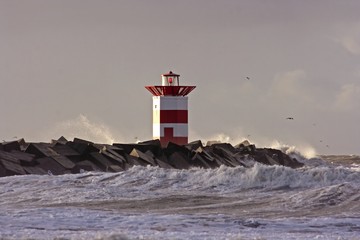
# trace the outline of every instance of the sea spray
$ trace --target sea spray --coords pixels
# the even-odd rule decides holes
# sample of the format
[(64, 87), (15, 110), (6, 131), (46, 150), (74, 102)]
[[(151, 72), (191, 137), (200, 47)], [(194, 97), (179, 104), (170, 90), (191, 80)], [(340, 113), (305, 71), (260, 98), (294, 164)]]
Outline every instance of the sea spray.
[(72, 139), (76, 137), (86, 139), (93, 142), (100, 143), (104, 143), (111, 144), (115, 142), (121, 142), (121, 137), (117, 136), (117, 137), (114, 136), (110, 128), (103, 123), (91, 121), (85, 114), (81, 114), (74, 119), (65, 120), (61, 122), (56, 123), (52, 128), (47, 130), (42, 138), (46, 139), (53, 138), (58, 138), (59, 136), (63, 136), (68, 139)]

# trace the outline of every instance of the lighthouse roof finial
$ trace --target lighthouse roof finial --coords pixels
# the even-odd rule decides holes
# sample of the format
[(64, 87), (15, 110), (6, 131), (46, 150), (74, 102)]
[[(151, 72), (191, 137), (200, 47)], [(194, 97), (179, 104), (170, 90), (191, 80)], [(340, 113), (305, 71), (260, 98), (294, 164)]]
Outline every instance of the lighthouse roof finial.
[(171, 71), (170, 71), (167, 73), (162, 74), (162, 76), (174, 76), (175, 78), (175, 76), (179, 77), (181, 75), (177, 74), (176, 74)]

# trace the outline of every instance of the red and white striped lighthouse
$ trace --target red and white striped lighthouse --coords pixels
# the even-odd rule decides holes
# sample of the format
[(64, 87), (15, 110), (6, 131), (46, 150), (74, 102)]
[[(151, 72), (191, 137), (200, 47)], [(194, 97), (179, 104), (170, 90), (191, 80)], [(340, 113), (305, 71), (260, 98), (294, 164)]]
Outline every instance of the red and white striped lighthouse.
[(197, 86), (180, 86), (179, 81), (179, 75), (171, 72), (162, 75), (162, 85), (148, 86), (144, 87), (153, 94), (153, 139), (160, 139), (161, 145), (166, 146), (169, 141), (180, 145), (188, 144), (188, 99), (187, 95)]

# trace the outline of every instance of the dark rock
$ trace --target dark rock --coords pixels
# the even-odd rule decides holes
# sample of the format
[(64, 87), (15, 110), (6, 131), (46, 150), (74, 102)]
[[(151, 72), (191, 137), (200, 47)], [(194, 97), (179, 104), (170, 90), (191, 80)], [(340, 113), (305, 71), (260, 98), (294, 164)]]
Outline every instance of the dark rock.
[(5, 167), (1, 164), (0, 165), (0, 177), (6, 177), (7, 175)]
[(92, 145), (94, 145), (92, 142), (85, 140), (80, 139), (75, 137), (73, 142), (67, 142), (66, 145), (70, 147), (76, 151), (81, 155), (85, 155), (91, 152), (95, 152), (98, 150)]
[(66, 169), (72, 170), (71, 169), (76, 166), (75, 165), (72, 161), (65, 156), (59, 155), (52, 155), (51, 157), (57, 162), (61, 165)]
[(80, 156), (79, 152), (76, 151), (68, 145), (59, 144), (59, 145), (52, 146), (51, 149), (55, 151), (57, 154), (62, 155), (68, 157), (76, 157)]
[(153, 140), (143, 141), (136, 144), (140, 145), (143, 145), (157, 147), (161, 148), (161, 143), (159, 139), (155, 139)]
[[(141, 159), (141, 160), (146, 162), (150, 165), (152, 166), (156, 166), (156, 165), (152, 152), (148, 150), (147, 152), (148, 154), (146, 154), (137, 149), (134, 148), (129, 155), (130, 155), (137, 158)], [(152, 154), (149, 154), (150, 152)]]
[(242, 153), (244, 154), (249, 153), (253, 153), (256, 149), (255, 145), (250, 143), (248, 140), (244, 140), (244, 141), (236, 145), (235, 148), (236, 149)]
[(209, 162), (210, 164), (212, 163), (218, 167), (222, 165), (228, 166), (232, 166), (228, 162), (216, 153), (214, 152), (214, 148), (205, 147), (203, 152), (207, 151), (205, 152), (207, 153), (206, 155), (202, 153), (203, 155), (201, 156), (205, 157), (210, 156), (212, 157), (207, 159), (212, 159), (213, 162)]
[(50, 157), (42, 157), (35, 160), (39, 163), (38, 166), (38, 167), (44, 170), (49, 173), (53, 174), (54, 175), (59, 175), (64, 174), (67, 172), (65, 168), (52, 158)]
[(133, 165), (131, 165), (127, 162), (125, 162), (122, 166), (124, 170), (127, 170), (133, 167)]
[(4, 151), (10, 152), (12, 150), (16, 150), (20, 151), (21, 150), (19, 141), (12, 141), (10, 142), (6, 142), (2, 143), (2, 147)]
[(212, 146), (213, 148), (213, 153), (218, 155), (223, 162), (228, 166), (235, 167), (240, 165), (239, 163), (234, 156), (235, 152), (233, 147), (226, 144), (227, 145), (221, 145), (217, 144)]
[(117, 147), (109, 146), (104, 146), (100, 151), (101, 155), (102, 154), (112, 162), (118, 165), (122, 165), (121, 166), (126, 162), (125, 156), (118, 153), (122, 151), (121, 149), (116, 149), (119, 151), (115, 151), (115, 148)]
[(18, 140), (20, 146), (20, 150), (22, 151), (26, 151), (25, 150), (29, 144), (25, 142), (26, 141), (22, 138)]
[(156, 165), (162, 168), (170, 169), (173, 168), (168, 162), (164, 155), (162, 156), (158, 157), (160, 158), (155, 158)]
[(248, 140), (244, 140), (244, 141), (236, 145), (235, 144), (235, 148), (240, 148), (247, 147), (251, 145), (249, 141)]
[(12, 161), (8, 161), (3, 159), (0, 159), (0, 163), (3, 167), (5, 170), (5, 176), (20, 175), (25, 175), (26, 173), (25, 171), (20, 164), (18, 164)]
[(246, 167), (250, 167), (253, 166), (253, 163), (250, 163), (249, 160), (249, 155), (247, 154), (243, 154), (239, 152), (234, 154), (234, 157), (238, 163), (242, 166)]
[(88, 160), (86, 160), (76, 163), (76, 166), (72, 169), (72, 173), (80, 173), (82, 170), (87, 171), (101, 171), (101, 169), (96, 165), (92, 162)]
[(137, 144), (127, 144), (117, 143), (113, 143), (113, 146), (117, 147), (119, 149), (123, 150), (126, 154), (130, 154), (131, 151), (135, 148)]
[(216, 140), (212, 141), (207, 141), (206, 146), (207, 147), (209, 147), (215, 144), (221, 144), (221, 142)]
[(61, 155), (55, 151), (51, 145), (52, 144), (44, 143), (30, 143), (25, 152), (33, 154), (40, 158), (43, 157), (50, 157), (66, 169), (70, 170), (71, 169), (76, 165), (69, 159), (65, 156)]
[(191, 162), (190, 162), (192, 157), (195, 153), (191, 151), (187, 148), (185, 146), (176, 144), (172, 142), (168, 142), (167, 146), (164, 150), (163, 148), (164, 153), (167, 158), (167, 162), (171, 165), (178, 169), (187, 169), (191, 167)]
[(279, 165), (281, 165), (293, 168), (298, 168), (304, 166), (304, 164), (300, 162), (295, 159), (288, 157), (290, 156), (286, 154), (279, 150), (275, 149), (267, 149), (269, 153), (268, 154), (274, 159), (278, 162)]
[(202, 140), (196, 140), (198, 141), (194, 141), (189, 143), (184, 146), (191, 151), (194, 151), (200, 147), (203, 147), (203, 145), (201, 141)]
[(268, 161), (270, 160), (266, 157), (266, 150), (264, 149), (256, 149), (256, 151), (250, 156), (253, 157), (256, 162), (262, 163), (268, 165), (274, 165)]
[(110, 171), (115, 172), (119, 172), (124, 171), (124, 169), (118, 165), (110, 165), (109, 168)]
[(265, 156), (270, 165), (280, 165), (279, 162), (274, 159), (267, 154), (265, 154)]
[(17, 156), (9, 152), (7, 152), (0, 150), (0, 159), (12, 162), (16, 164), (20, 164), (20, 160), (16, 157)]
[(255, 161), (266, 164), (271, 165), (281, 165), (289, 167), (294, 168), (302, 167), (304, 165), (295, 159), (291, 159), (288, 155), (280, 151), (281, 150), (266, 148), (261, 148), (256, 150), (251, 156), (254, 158)]
[(210, 146), (210, 149), (220, 149), (228, 152), (232, 154), (236, 153), (237, 152), (236, 150), (231, 144), (227, 143), (215, 143)]
[(27, 153), (20, 151), (16, 150), (12, 150), (10, 153), (16, 158), (20, 161), (21, 165), (25, 166), (32, 166), (36, 164), (35, 159), (35, 155), (33, 154)]
[(56, 154), (55, 151), (50, 148), (51, 146), (51, 144), (49, 143), (30, 143), (25, 151), (27, 153), (33, 154), (37, 156), (38, 157), (48, 157), (52, 155)]
[(196, 152), (195, 153), (191, 159), (190, 164), (191, 162), (191, 165), (195, 167), (206, 168), (211, 168), (211, 165), (208, 164), (206, 160), (202, 157), (200, 153)]
[[(149, 163), (141, 159), (142, 158), (135, 157), (129, 154), (125, 154), (125, 156), (130, 167), (135, 166), (145, 166), (149, 165)], [(125, 168), (128, 169), (128, 168), (129, 167)]]
[(47, 172), (43, 169), (39, 167), (35, 166), (23, 166), (23, 168), (27, 174), (43, 175), (45, 175), (49, 173)]
[(168, 162), (177, 169), (189, 169), (191, 166), (189, 162), (188, 163), (187, 158), (182, 152), (178, 152), (174, 151), (168, 158)]
[(56, 139), (56, 142), (61, 144), (65, 145), (68, 141), (65, 137), (61, 136), (57, 141)]
[(185, 157), (185, 158), (190, 159), (191, 155), (192, 155), (191, 151), (187, 148), (185, 146), (176, 144), (172, 142), (168, 142), (167, 147), (164, 149), (163, 150), (166, 155), (169, 156), (176, 152), (182, 153)]
[(100, 153), (98, 152), (91, 152), (90, 154), (89, 152), (90, 159), (88, 160), (90, 160), (98, 166), (103, 171), (111, 171), (110, 166), (113, 165), (107, 158)]
[(73, 142), (76, 143), (82, 143), (86, 144), (93, 145), (94, 143), (90, 141), (78, 138), (74, 138)]
[(125, 153), (124, 150), (123, 150), (119, 148), (114, 147), (108, 148), (107, 146), (106, 151), (120, 158), (125, 161), (126, 161), (125, 157)]
[(139, 144), (126, 144), (114, 143), (113, 146), (115, 146), (125, 151), (125, 153), (130, 154), (131, 152), (134, 148), (144, 153), (145, 152), (149, 150), (156, 156), (161, 155), (162, 153), (162, 148), (159, 140), (157, 139), (158, 140), (153, 140), (137, 143)]
[(215, 168), (220, 166), (221, 165), (210, 153), (210, 151), (202, 147), (200, 147), (194, 152), (198, 153), (198, 154), (206, 163), (208, 165), (212, 168)]

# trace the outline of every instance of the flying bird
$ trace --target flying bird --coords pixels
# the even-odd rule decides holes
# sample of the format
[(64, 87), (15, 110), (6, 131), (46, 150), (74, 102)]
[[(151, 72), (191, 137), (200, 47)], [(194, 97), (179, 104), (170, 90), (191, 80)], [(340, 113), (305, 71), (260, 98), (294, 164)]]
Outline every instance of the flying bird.
[(285, 119), (290, 120), (294, 120), (294, 118), (292, 117), (288, 117)]
[(250, 77), (246, 77), (247, 80), (250, 80)]

